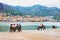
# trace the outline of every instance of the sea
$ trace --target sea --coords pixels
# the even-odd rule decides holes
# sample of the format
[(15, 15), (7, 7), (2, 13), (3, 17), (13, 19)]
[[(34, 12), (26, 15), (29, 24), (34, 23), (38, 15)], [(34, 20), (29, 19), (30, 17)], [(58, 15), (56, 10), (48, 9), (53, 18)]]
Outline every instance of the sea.
[(22, 30), (37, 30), (38, 26), (42, 24), (47, 28), (45, 29), (51, 29), (53, 24), (55, 26), (58, 28), (60, 28), (60, 22), (0, 22), (0, 32), (9, 32), (10, 30), (10, 25), (13, 24), (18, 25), (16, 24), (21, 24), (22, 28)]

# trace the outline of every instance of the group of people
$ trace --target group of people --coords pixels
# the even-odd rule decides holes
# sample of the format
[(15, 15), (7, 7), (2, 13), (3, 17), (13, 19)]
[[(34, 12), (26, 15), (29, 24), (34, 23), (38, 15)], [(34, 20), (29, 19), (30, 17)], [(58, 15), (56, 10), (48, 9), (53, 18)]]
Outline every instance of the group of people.
[(20, 31), (21, 33), (21, 27), (22, 29), (21, 24), (16, 24), (18, 25), (12, 24), (10, 26), (10, 32), (15, 32), (17, 29), (19, 33)]
[[(38, 26), (37, 30), (41, 30), (39, 29), (43, 30), (46, 30), (46, 28), (43, 24), (39, 26)], [(52, 29), (56, 29), (57, 27), (53, 25), (52, 28)]]
[(37, 30), (41, 30), (39, 29), (43, 30), (42, 29), (45, 30), (46, 30), (46, 28), (43, 24), (39, 26), (38, 26)]
[[(16, 24), (18, 25), (12, 24), (11, 24), (10, 28), (10, 32), (15, 32), (17, 29), (19, 33), (20, 32), (22, 31), (21, 28), (22, 30), (21, 24)], [(46, 30), (46, 28), (43, 24), (39, 26), (38, 26), (37, 30), (38, 30), (42, 29), (40, 30)], [(53, 24), (52, 28), (54, 29), (58, 28), (57, 27), (56, 28)]]

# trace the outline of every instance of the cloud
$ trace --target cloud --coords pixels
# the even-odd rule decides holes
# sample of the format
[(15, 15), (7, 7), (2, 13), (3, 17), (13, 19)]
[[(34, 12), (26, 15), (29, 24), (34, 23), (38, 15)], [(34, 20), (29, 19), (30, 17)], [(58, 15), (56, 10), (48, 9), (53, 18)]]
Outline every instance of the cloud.
[(51, 6), (56, 7), (60, 7), (60, 0), (0, 0), (0, 2), (11, 5), (15, 5), (26, 6), (31, 6), (37, 4), (46, 6), (51, 7)]

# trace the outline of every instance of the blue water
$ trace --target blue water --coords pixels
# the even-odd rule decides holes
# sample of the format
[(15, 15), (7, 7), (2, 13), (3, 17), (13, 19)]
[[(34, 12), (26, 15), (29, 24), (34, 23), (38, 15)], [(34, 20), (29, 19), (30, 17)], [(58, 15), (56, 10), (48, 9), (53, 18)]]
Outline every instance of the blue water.
[(21, 24), (22, 28), (22, 30), (36, 30), (37, 28), (40, 24), (44, 24), (47, 29), (51, 29), (52, 25), (54, 25), (58, 28), (60, 28), (60, 22), (0, 22), (0, 32), (6, 32), (10, 30), (10, 24)]

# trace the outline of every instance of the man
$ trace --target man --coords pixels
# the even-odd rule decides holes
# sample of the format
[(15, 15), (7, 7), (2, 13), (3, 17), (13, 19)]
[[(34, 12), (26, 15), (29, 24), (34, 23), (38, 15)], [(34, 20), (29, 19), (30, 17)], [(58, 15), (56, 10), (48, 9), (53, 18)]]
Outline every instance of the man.
[(52, 28), (54, 29), (58, 28), (57, 27), (53, 25)]
[(18, 28), (18, 32), (20, 32), (22, 28), (20, 24), (19, 24)]
[(12, 27), (12, 23), (10, 26), (10, 32), (14, 31), (13, 30)]
[(16, 25), (14, 23), (13, 26), (12, 25), (13, 28), (14, 33), (16, 30)]

